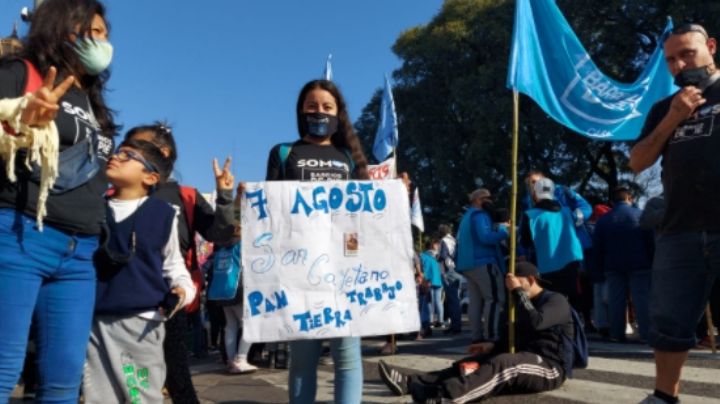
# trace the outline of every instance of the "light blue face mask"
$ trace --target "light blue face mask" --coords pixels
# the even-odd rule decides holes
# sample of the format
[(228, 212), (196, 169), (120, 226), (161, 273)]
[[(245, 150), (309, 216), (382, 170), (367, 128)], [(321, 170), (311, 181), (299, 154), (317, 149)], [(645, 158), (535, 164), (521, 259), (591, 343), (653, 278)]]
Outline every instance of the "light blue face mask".
[(107, 41), (96, 39), (94, 40), (88, 37), (83, 37), (76, 40), (74, 48), (84, 68), (86, 73), (93, 76), (98, 75), (108, 68), (111, 62), (113, 54), (113, 46)]

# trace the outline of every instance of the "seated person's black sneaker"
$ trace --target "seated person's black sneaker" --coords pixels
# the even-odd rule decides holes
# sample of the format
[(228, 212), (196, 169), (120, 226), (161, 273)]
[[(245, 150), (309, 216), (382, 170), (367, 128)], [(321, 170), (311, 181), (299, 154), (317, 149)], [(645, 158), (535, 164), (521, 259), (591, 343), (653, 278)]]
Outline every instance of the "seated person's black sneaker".
[(392, 366), (381, 360), (378, 363), (378, 369), (381, 379), (394, 394), (399, 396), (408, 394), (408, 376), (398, 370)]

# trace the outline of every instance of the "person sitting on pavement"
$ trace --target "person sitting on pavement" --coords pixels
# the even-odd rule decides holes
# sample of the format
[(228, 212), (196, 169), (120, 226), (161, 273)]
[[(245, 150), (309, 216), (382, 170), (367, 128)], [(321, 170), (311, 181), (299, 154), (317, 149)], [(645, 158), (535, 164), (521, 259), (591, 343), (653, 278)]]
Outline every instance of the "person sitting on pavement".
[(542, 289), (537, 268), (529, 262), (518, 262), (514, 276), (511, 272), (505, 278), (506, 288), (514, 294), (517, 313), (516, 333), (517, 353), (504, 353), (506, 348), (488, 342), (471, 344), (468, 350), (472, 355), (454, 363), (451, 367), (434, 372), (417, 374), (406, 373), (382, 361), (378, 363), (380, 378), (395, 395), (411, 394), (414, 401), (424, 403), (440, 403), (444, 402), (463, 403), (477, 401), (490, 396), (512, 393), (534, 393), (556, 389), (561, 386), (566, 378), (565, 367), (566, 349), (565, 338), (573, 338), (573, 322), (569, 303), (563, 295)]

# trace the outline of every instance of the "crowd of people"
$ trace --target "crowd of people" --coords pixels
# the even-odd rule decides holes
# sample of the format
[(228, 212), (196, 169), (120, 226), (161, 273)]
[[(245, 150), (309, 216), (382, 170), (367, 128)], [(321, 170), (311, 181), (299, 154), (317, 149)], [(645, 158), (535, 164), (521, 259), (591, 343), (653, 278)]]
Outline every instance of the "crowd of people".
[[(225, 319), (224, 357), (229, 373), (254, 372), (253, 355), (270, 349), (278, 367), (288, 366), (288, 402), (314, 403), (317, 389), (317, 367), (326, 345), (334, 367), (334, 402), (360, 404), (364, 387), (360, 337), (300, 340), (252, 348), (242, 337), (242, 292), (227, 301), (202, 303), (206, 281), (197, 253), (196, 234), (220, 247), (237, 245), (239, 236), (235, 210), (244, 188), (236, 185), (228, 158), (222, 166), (212, 161), (217, 194), (212, 208), (195, 188), (179, 184), (172, 175), (178, 154), (172, 129), (162, 122), (132, 127), (116, 146), (117, 126), (104, 96), (112, 54), (104, 6), (95, 0), (46, 0), (36, 10), (21, 54), (0, 59), (0, 157), (4, 162), (0, 175), (0, 304), (7, 308), (0, 315), (0, 403), (8, 400), (25, 365), (38, 371), (36, 401), (76, 403), (81, 393), (86, 403), (163, 402), (163, 387), (174, 403), (199, 403), (189, 372), (188, 329), (203, 333), (204, 307)], [(628, 186), (611, 189), (608, 203), (592, 207), (580, 194), (535, 170), (527, 174), (523, 213), (516, 224), (505, 209), (498, 208), (490, 189), (474, 189), (456, 231), (447, 223), (427, 239), (415, 263), (420, 329), (416, 338), (431, 338), (433, 327), (453, 336), (462, 330), (462, 290), (467, 290), (470, 333), (469, 356), (438, 372), (412, 375), (380, 361), (379, 375), (392, 392), (422, 402), (472, 402), (495, 394), (540, 392), (560, 387), (578, 360), (578, 339), (584, 335), (577, 322), (611, 341), (626, 342), (630, 325), (634, 340), (654, 347), (657, 369), (655, 391), (643, 403), (674, 403), (678, 401), (680, 372), (688, 351), (711, 332), (700, 319), (708, 299), (718, 306), (720, 175), (712, 150), (720, 136), (706, 118), (717, 115), (718, 73), (712, 60), (717, 45), (698, 24), (678, 27), (665, 41), (666, 61), (682, 90), (654, 106), (630, 158), (630, 167), (639, 172), (663, 156), (664, 198), (652, 200), (644, 211), (634, 206), (634, 195)], [(299, 139), (270, 148), (266, 181), (368, 180), (368, 163), (338, 87), (329, 80), (312, 80), (300, 90), (295, 108)], [(517, 314), (515, 353), (508, 353), (508, 308)], [(194, 332), (192, 352), (201, 353), (204, 337)], [(36, 346), (34, 363), (25, 363), (29, 340)], [(519, 234), (518, 251), (510, 251), (510, 232)], [(511, 253), (518, 257), (513, 273), (508, 271)], [(394, 338), (389, 337), (386, 353), (395, 353)]]

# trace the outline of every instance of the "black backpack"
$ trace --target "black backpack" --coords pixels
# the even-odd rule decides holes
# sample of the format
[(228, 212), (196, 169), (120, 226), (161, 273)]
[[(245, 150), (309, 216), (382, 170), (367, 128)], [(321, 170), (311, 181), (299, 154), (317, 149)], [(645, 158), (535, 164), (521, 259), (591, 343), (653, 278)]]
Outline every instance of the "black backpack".
[(570, 307), (573, 326), (573, 337), (572, 339), (563, 332), (562, 335), (565, 347), (565, 353), (566, 357), (565, 366), (566, 375), (568, 378), (572, 378), (572, 370), (575, 368), (585, 368), (588, 366), (589, 358), (588, 345), (583, 323), (581, 318), (574, 308)]

